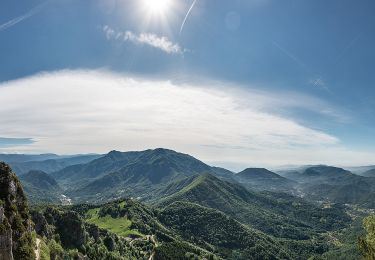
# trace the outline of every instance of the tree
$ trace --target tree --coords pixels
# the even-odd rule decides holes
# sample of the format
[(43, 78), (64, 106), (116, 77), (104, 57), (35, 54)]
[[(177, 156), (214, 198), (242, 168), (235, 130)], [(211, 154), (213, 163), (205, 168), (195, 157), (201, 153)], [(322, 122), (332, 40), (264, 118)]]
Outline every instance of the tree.
[(364, 228), (366, 232), (366, 235), (360, 238), (359, 241), (359, 246), (362, 253), (365, 258), (366, 259), (371, 260), (375, 259), (375, 214), (364, 219), (363, 224)]

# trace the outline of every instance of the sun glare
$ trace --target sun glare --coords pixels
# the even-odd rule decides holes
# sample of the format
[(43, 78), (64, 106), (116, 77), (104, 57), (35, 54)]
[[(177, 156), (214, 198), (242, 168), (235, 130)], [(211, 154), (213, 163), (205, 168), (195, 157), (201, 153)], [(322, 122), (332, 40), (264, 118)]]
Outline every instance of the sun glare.
[(145, 8), (151, 13), (156, 14), (163, 14), (168, 11), (168, 10), (171, 6), (171, 0), (142, 0)]

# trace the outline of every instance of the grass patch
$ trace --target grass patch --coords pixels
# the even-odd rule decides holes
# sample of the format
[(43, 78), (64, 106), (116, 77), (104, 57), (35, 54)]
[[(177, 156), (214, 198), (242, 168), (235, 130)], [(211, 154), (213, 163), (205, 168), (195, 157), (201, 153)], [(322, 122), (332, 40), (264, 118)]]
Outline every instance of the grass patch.
[(112, 217), (108, 215), (104, 217), (99, 217), (98, 213), (99, 213), (100, 208), (93, 208), (95, 209), (90, 209), (86, 214), (86, 221), (89, 223), (97, 225), (100, 228), (108, 230), (120, 236), (126, 237), (131, 235), (135, 235), (143, 237), (144, 235), (139, 232), (136, 230), (130, 229), (130, 227), (132, 223), (129, 219), (125, 218), (112, 218)]

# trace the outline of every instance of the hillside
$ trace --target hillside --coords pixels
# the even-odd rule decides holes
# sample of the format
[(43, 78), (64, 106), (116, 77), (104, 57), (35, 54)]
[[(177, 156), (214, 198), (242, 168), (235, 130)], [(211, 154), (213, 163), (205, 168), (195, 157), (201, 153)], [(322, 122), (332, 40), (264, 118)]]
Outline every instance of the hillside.
[(176, 202), (163, 209), (160, 213), (160, 221), (166, 226), (179, 234), (183, 238), (208, 250), (212, 250), (225, 259), (232, 257), (239, 259), (292, 259), (290, 253), (273, 239), (259, 232), (257, 232), (228, 217), (220, 211), (185, 202)]
[(207, 207), (219, 210), (245, 224), (248, 224), (266, 233), (274, 236), (295, 239), (309, 239), (315, 231), (312, 230), (335, 229), (345, 226), (344, 222), (350, 219), (341, 209), (334, 207), (328, 209), (324, 209), (304, 201), (295, 197), (284, 194), (250, 192), (240, 185), (223, 181), (209, 174), (205, 174), (192, 177), (188, 180), (184, 180), (185, 187), (173, 194), (165, 197), (155, 202), (160, 206), (165, 206), (177, 201), (184, 201), (198, 204)]
[(250, 189), (262, 190), (275, 191), (283, 191), (290, 192), (293, 190), (297, 183), (268, 170), (263, 168), (248, 168), (236, 174), (235, 175), (235, 179), (240, 183), (246, 187)]
[(36, 188), (37, 188), (48, 191), (61, 191), (61, 189), (55, 179), (46, 173), (42, 171), (31, 171), (26, 174), (21, 176), (20, 178), (21, 182), (24, 182), (32, 185)]
[(235, 181), (235, 173), (224, 168), (212, 166), (211, 169), (212, 170), (211, 173), (212, 174), (216, 176), (221, 179), (231, 182)]
[[(6, 183), (0, 187), (1, 211), (6, 213), (1, 217), (3, 224), (0, 230), (0, 238), (3, 231), (3, 243), (11, 245), (8, 234), (14, 230), (19, 230), (12, 239), (20, 239), (28, 245), (22, 248), (20, 253), (13, 249), (12, 254), (22, 254), (23, 250), (34, 249), (41, 255), (48, 256), (52, 259), (116, 259), (183, 259), (187, 258), (204, 259), (307, 259), (314, 256), (338, 254), (343, 255), (344, 251), (328, 242), (351, 227), (351, 219), (346, 213), (346, 208), (339, 205), (317, 205), (285, 193), (263, 192), (249, 191), (238, 183), (225, 181), (209, 173), (199, 174), (193, 173), (197, 166), (189, 163), (190, 174), (172, 172), (173, 178), (168, 182), (161, 184), (151, 182), (149, 173), (146, 171), (139, 176), (127, 175), (127, 180), (124, 184), (131, 188), (131, 180), (138, 184), (148, 182), (148, 185), (156, 187), (147, 201), (149, 205), (144, 204), (135, 199), (121, 199), (101, 204), (80, 204), (69, 206), (35, 206), (31, 213), (32, 223), (22, 188), (16, 176), (5, 165), (0, 183)], [(55, 180), (48, 174), (38, 171), (33, 171), (21, 177), (26, 189), (30, 186), (40, 191), (61, 191)], [(159, 164), (161, 157), (157, 154), (150, 159), (144, 160), (154, 166)], [(9, 226), (7, 222), (11, 224), (15, 216), (21, 216), (21, 220)], [(348, 245), (351, 255), (357, 255), (355, 248)], [(171, 160), (168, 169), (179, 169)], [(20, 259), (34, 259), (31, 252), (30, 257)], [(39, 247), (33, 248), (36, 240)], [(14, 201), (11, 194), (17, 194)], [(161, 178), (170, 177), (168, 173)], [(9, 250), (0, 253), (5, 255)]]
[[(76, 248), (81, 253), (92, 259), (183, 259), (191, 257), (198, 259), (219, 259), (215, 255), (191, 243), (182, 240), (178, 235), (167, 228), (159, 222), (156, 211), (134, 200), (128, 199), (124, 199), (100, 205), (86, 205), (88, 204), (77, 205), (67, 208), (54, 208), (48, 207), (44, 209), (33, 212), (35, 221), (41, 224), (37, 234), (46, 234), (51, 237), (58, 235), (61, 239), (63, 248)], [(73, 233), (69, 233), (69, 230), (78, 230)]]
[(29, 200), (34, 204), (43, 202), (52, 203), (59, 203), (63, 191), (54, 178), (46, 173), (41, 171), (32, 171), (20, 176), (20, 180)]
[(375, 168), (370, 170), (369, 170), (363, 173), (363, 176), (368, 177), (375, 177)]

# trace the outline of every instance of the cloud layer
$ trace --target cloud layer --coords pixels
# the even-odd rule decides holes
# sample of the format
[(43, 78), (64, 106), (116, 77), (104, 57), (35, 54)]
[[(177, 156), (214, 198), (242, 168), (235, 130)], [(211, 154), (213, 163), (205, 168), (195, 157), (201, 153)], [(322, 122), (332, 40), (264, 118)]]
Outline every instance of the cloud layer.
[(370, 159), (370, 155), (362, 152), (361, 156), (342, 147), (338, 138), (322, 131), (304, 126), (286, 117), (272, 111), (298, 108), (311, 109), (317, 106), (324, 111), (321, 104), (312, 99), (292, 96), (278, 98), (273, 94), (254, 91), (243, 92), (228, 86), (214, 89), (207, 85), (178, 85), (168, 81), (157, 81), (139, 78), (132, 78), (102, 71), (62, 71), (49, 73), (0, 84), (0, 136), (8, 138), (31, 137), (35, 142), (28, 145), (21, 145), (11, 148), (4, 148), (0, 151), (35, 152), (79, 153), (96, 152), (103, 153), (113, 149), (124, 150), (136, 150), (159, 147), (166, 147), (192, 154), (209, 162), (216, 162), (220, 164), (263, 165), (313, 163), (338, 163), (342, 160), (360, 160), (359, 164)]
[(176, 43), (171, 42), (167, 37), (161, 37), (155, 34), (149, 33), (144, 33), (136, 34), (130, 31), (120, 32), (122, 31), (116, 31), (107, 25), (102, 28), (108, 40), (117, 40), (127, 42), (131, 42), (135, 44), (146, 45), (160, 50), (169, 54), (182, 54), (183, 52), (182, 48)]
[(34, 142), (32, 139), (28, 138), (8, 138), (0, 137), (0, 147), (16, 147), (16, 146), (32, 144)]

